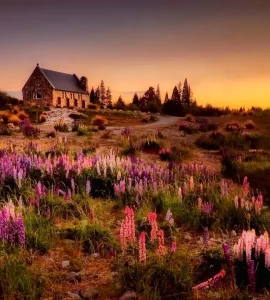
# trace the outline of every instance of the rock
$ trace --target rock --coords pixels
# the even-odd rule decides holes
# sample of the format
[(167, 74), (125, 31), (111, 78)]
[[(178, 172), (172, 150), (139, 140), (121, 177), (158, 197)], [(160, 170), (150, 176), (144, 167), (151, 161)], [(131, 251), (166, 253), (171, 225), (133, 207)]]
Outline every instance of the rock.
[(66, 260), (67, 261), (62, 261), (61, 265), (62, 265), (63, 268), (67, 268), (70, 264), (70, 262)]
[(81, 296), (75, 293), (68, 292), (67, 294), (69, 297), (70, 298), (75, 300), (79, 300), (83, 298), (79, 297)]
[(81, 281), (81, 277), (80, 274), (79, 274), (75, 272), (69, 272), (66, 277), (67, 281), (72, 282), (79, 282)]
[(135, 291), (126, 291), (120, 298), (119, 300), (134, 300), (138, 299)]
[(97, 259), (101, 257), (102, 256), (98, 253), (92, 253), (91, 256), (92, 258)]
[(99, 297), (99, 293), (94, 287), (88, 286), (82, 289), (80, 293), (82, 298), (84, 299), (91, 300), (98, 299)]

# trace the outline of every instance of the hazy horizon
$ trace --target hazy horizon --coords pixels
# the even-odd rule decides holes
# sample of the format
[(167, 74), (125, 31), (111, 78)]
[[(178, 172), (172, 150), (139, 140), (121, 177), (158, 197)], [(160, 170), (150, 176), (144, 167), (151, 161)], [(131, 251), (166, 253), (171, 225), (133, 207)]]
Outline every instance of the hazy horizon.
[(19, 93), (38, 62), (41, 67), (67, 73), (75, 73), (80, 76), (84, 75), (88, 77), (90, 87), (97, 87), (102, 79), (111, 88), (114, 103), (120, 95), (129, 103), (136, 91), (140, 95), (151, 86), (155, 88), (160, 85), (162, 101), (166, 91), (171, 95), (173, 87), (187, 77), (198, 103), (203, 105), (209, 103), (216, 106), (245, 107), (255, 106), (268, 107), (270, 102), (270, 41), (269, 37), (270, 25), (270, 2), (266, 0), (252, 1), (209, 1), (168, 1), (163, 0), (149, 1), (98, 0), (92, 1), (74, 0), (66, 1), (64, 6), (59, 0), (49, 1), (12, 0), (1, 5), (0, 34), (2, 41), (0, 51), (0, 88), (7, 91), (14, 96)]

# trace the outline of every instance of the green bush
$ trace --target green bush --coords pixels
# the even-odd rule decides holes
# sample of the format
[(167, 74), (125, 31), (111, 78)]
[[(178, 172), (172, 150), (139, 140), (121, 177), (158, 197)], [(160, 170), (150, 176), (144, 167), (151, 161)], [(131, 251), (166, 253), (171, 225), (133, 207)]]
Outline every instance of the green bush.
[(82, 246), (85, 253), (99, 253), (102, 255), (106, 255), (113, 249), (118, 249), (118, 246), (114, 238), (109, 229), (100, 226), (96, 224), (87, 224), (87, 221), (82, 221), (81, 225), (74, 227), (65, 228), (60, 230), (60, 236), (63, 238), (70, 239), (82, 242)]
[(117, 259), (113, 266), (113, 270), (117, 272), (117, 280), (119, 281), (123, 291), (131, 289), (136, 291), (145, 299), (186, 299), (187, 295), (189, 295), (192, 284), (192, 265), (187, 254), (183, 253), (175, 253), (174, 255), (165, 257), (149, 256), (147, 259), (146, 263), (141, 263), (137, 261), (131, 256), (126, 255)]
[(41, 274), (33, 274), (21, 260), (15, 256), (14, 257), (9, 255), (1, 265), (0, 270), (0, 279), (1, 277), (0, 286), (0, 299), (25, 299), (34, 300), (41, 299), (42, 294), (44, 289), (44, 281)]
[[(29, 212), (27, 212), (24, 217), (24, 220), (26, 229), (26, 233), (27, 241), (26, 239), (27, 248), (36, 251), (40, 252), (42, 254), (46, 253), (50, 248), (51, 247), (53, 242), (54, 230), (51, 221), (49, 217), (45, 217), (38, 215), (33, 211)], [(49, 210), (48, 212), (47, 211), (48, 215), (50, 214)]]

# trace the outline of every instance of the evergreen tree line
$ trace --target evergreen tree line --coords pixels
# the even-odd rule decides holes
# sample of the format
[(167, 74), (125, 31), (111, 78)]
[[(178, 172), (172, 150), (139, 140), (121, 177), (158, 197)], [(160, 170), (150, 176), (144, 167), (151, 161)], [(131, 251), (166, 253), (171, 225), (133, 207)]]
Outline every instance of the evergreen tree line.
[(101, 108), (105, 108), (123, 110), (139, 110), (143, 112), (162, 113), (169, 115), (179, 116), (183, 116), (190, 112), (192, 115), (219, 116), (224, 114), (228, 114), (231, 112), (229, 108), (216, 108), (209, 104), (204, 107), (202, 106), (198, 106), (196, 101), (193, 97), (193, 93), (191, 87), (186, 77), (183, 86), (180, 81), (178, 85), (174, 86), (171, 97), (166, 92), (164, 101), (162, 101), (161, 96), (160, 88), (158, 84), (156, 91), (151, 85), (149, 88), (140, 98), (137, 93), (134, 94), (132, 102), (127, 105), (120, 95), (117, 101), (113, 106), (112, 102), (111, 91), (109, 87), (106, 90), (103, 79), (95, 91), (92, 87), (90, 94), (90, 103), (99, 104)]
[(100, 105), (101, 108), (104, 108), (113, 109), (112, 98), (110, 87), (106, 88), (103, 80), (102, 79), (100, 85), (99, 85), (95, 91), (93, 87), (92, 88), (90, 94), (90, 101), (91, 103)]

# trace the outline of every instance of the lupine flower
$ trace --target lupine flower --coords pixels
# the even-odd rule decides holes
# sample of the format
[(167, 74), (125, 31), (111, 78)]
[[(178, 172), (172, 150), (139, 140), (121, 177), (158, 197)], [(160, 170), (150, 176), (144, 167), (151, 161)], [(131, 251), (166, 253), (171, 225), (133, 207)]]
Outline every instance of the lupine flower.
[(146, 236), (144, 232), (142, 232), (139, 237), (139, 258), (140, 262), (146, 262), (146, 246), (145, 244)]
[(177, 245), (176, 247), (176, 242), (177, 241), (173, 240), (171, 246), (170, 252), (173, 253), (177, 252), (176, 251)]
[(249, 185), (247, 176), (245, 176), (243, 182), (243, 190), (244, 196), (247, 196), (249, 192)]
[(212, 204), (208, 202), (207, 202), (203, 204), (202, 208), (202, 212), (209, 214), (212, 212)]
[(190, 176), (189, 185), (190, 190), (193, 191), (194, 189), (194, 180), (193, 176)]
[(24, 223), (23, 219), (21, 215), (20, 214), (17, 218), (17, 222), (18, 238), (18, 242), (20, 246), (24, 246), (25, 244), (26, 239), (25, 234), (25, 230)]
[(127, 246), (127, 242), (134, 243), (135, 241), (135, 225), (134, 212), (132, 208), (128, 207), (126, 207), (125, 210), (125, 217), (121, 224), (120, 233), (120, 239), (121, 247), (122, 251), (125, 251)]
[(157, 214), (154, 212), (150, 212), (148, 215), (148, 220), (151, 226), (151, 234), (150, 232), (151, 240), (152, 242), (156, 240), (157, 239), (157, 235), (158, 229), (156, 218), (157, 220)]
[(248, 275), (249, 283), (251, 288), (251, 292), (254, 293), (255, 293), (256, 289), (256, 285), (255, 272), (255, 265), (254, 260), (250, 260), (248, 263)]
[(165, 219), (168, 223), (170, 219), (173, 218), (173, 215), (170, 209), (168, 209), (166, 215)]
[(166, 250), (164, 238), (164, 232), (161, 228), (157, 233), (158, 241), (158, 245), (157, 254), (160, 256), (162, 256), (166, 254)]
[(204, 282), (201, 283), (193, 287), (192, 290), (200, 290), (207, 289), (217, 284), (225, 277), (226, 273), (224, 269), (223, 268), (220, 272), (213, 277)]
[(8, 243), (14, 245), (17, 243), (22, 247), (25, 245), (25, 229), (22, 215), (20, 214), (16, 214), (15, 212), (15, 208), (12, 202), (10, 202), (4, 206), (0, 212), (0, 240)]
[(235, 278), (235, 274), (233, 262), (232, 256), (230, 250), (230, 245), (228, 243), (224, 243), (226, 244), (223, 244), (223, 249), (225, 258), (230, 272), (230, 281), (232, 289), (235, 290), (236, 286)]

